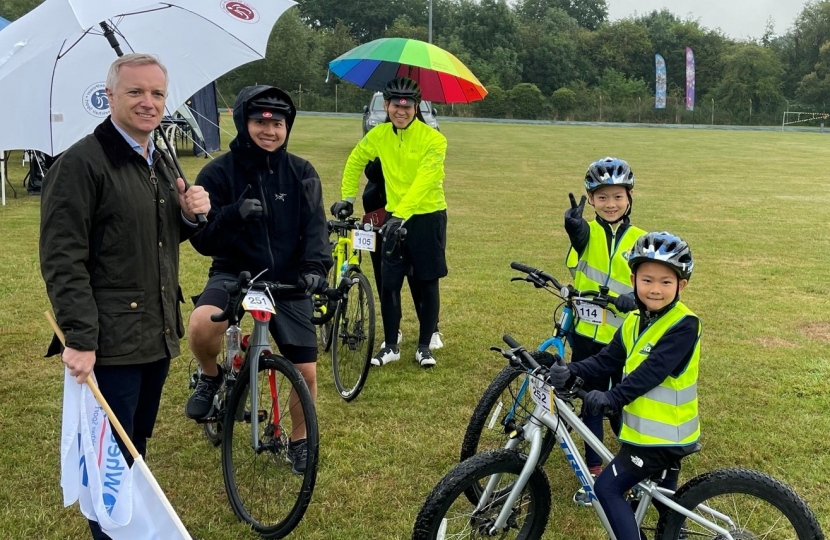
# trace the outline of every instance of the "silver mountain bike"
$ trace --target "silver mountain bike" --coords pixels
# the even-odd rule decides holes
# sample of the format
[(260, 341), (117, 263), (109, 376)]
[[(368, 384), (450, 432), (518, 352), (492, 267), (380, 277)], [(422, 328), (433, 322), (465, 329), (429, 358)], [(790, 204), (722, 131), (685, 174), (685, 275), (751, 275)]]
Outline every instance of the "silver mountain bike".
[[(592, 501), (592, 507), (611, 540), (616, 540), (605, 513), (593, 492), (594, 481), (569, 432), (575, 430), (608, 464), (614, 456), (589, 430), (574, 411), (573, 398), (584, 397), (584, 391), (554, 391), (546, 382), (547, 368), (539, 366), (528, 352), (507, 334), (503, 339), (511, 349), (496, 349), (516, 367), (528, 371), (534, 407), (526, 422), (515, 427), (504, 448), (478, 454), (458, 464), (440, 481), (427, 498), (415, 521), (413, 540), (439, 540), (483, 538), (534, 540), (541, 537), (547, 527), (552, 501), (548, 479), (539, 464), (545, 431), (550, 430), (574, 473)], [(738, 468), (707, 472), (690, 480), (675, 492), (658, 486), (659, 478), (646, 479), (633, 489), (630, 496), (643, 537), (658, 540), (823, 540), (824, 536), (814, 514), (803, 500), (785, 484), (761, 472)], [(476, 484), (485, 486), (476, 502), (469, 501), (469, 493)], [(524, 441), (531, 442), (526, 455), (515, 450)], [(659, 514), (653, 505), (656, 501), (668, 509)], [(700, 449), (696, 444), (690, 453)]]

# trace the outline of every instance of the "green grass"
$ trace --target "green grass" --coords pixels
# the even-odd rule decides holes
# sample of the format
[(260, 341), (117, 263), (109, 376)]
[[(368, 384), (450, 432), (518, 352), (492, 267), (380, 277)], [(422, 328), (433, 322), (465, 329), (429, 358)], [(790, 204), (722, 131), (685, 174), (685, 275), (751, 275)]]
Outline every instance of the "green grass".
[[(830, 160), (830, 137), (809, 133), (743, 132), (446, 123), (442, 127), (449, 140), (445, 186), (449, 207), (448, 258), (451, 274), (442, 281), (441, 327), (447, 347), (438, 352), (438, 368), (425, 373), (412, 362), (417, 331), (412, 308), (405, 300), (403, 361), (371, 372), (365, 390), (354, 403), (344, 403), (335, 392), (327, 355), (320, 355), (318, 412), (321, 432), (320, 472), (312, 504), (293, 537), (308, 540), (409, 538), (415, 516), (430, 490), (455, 463), (467, 420), (480, 394), (505, 361), (487, 350), (507, 331), (528, 345), (536, 345), (550, 333), (551, 297), (524, 284), (510, 283), (509, 261), (519, 260), (563, 276), (567, 240), (561, 224), (569, 190), (579, 195), (587, 163), (608, 154), (626, 158), (637, 173), (633, 221), (642, 228), (675, 231), (691, 244), (697, 268), (683, 298), (704, 322), (700, 391), (704, 451), (686, 460), (682, 480), (712, 468), (739, 466), (761, 469), (789, 483), (810, 503), (825, 529), (830, 528), (830, 454), (826, 437), (830, 430), (830, 299), (830, 241), (825, 229), (830, 221), (830, 187), (822, 166)], [(48, 306), (37, 260), (39, 199), (23, 196), (0, 208), (0, 344), (0, 363), (6, 372), (0, 383), (0, 528), (4, 539), (86, 538), (86, 525), (76, 507), (63, 509), (59, 478), (62, 363), (42, 357), (51, 334), (41, 314)], [(232, 514), (223, 491), (219, 455), (182, 413), (187, 396), (189, 351), (173, 362), (147, 462), (195, 538), (256, 539)], [(312, 162), (324, 181), (326, 207), (339, 197), (339, 175), (349, 152), (361, 134), (357, 118), (299, 117), (289, 148)], [(553, 487), (554, 509), (545, 539), (606, 538), (592, 512), (575, 507), (569, 499), (578, 485), (559, 454), (545, 466)], [(198, 293), (205, 280), (209, 261), (182, 245), (181, 281), (186, 295)], [(19, 154), (14, 154), (9, 170), (17, 187), (23, 178)], [(190, 157), (183, 162), (191, 181), (205, 160)]]

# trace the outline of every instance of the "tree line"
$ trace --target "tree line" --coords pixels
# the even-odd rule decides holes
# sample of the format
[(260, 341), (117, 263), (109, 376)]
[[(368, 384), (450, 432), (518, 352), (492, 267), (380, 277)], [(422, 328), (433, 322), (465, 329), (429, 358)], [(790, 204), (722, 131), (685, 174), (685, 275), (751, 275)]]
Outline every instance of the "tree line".
[[(734, 40), (691, 19), (682, 19), (666, 9), (609, 22), (606, 0), (519, 0), (510, 4), (503, 0), (433, 0), (433, 42), (457, 56), (472, 70), (490, 92), (486, 99), (473, 105), (439, 106), (440, 114), (541, 119), (680, 122), (743, 124), (778, 124), (784, 110), (830, 112), (830, 0), (811, 0), (793, 21), (768, 21), (765, 33), (751, 40)], [(381, 37), (428, 38), (428, 0), (301, 0), (276, 23), (265, 59), (238, 68), (219, 79), (220, 103), (229, 107), (240, 87), (256, 83), (270, 83), (291, 92), (300, 109), (351, 112), (360, 111), (372, 93), (326, 75), (328, 62), (357, 45)], [(666, 110), (654, 110), (654, 54), (661, 54), (667, 63), (668, 103)], [(694, 50), (696, 62), (696, 111), (684, 112), (686, 45)], [(39, 4), (39, 0), (0, 0), (0, 15), (13, 20)]]

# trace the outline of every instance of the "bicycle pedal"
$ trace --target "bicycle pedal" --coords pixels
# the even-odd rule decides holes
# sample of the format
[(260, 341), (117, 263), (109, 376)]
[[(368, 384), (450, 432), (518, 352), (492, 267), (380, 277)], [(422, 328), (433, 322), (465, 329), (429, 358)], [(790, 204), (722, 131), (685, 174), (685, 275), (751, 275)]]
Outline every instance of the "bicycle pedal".
[(215, 423), (219, 421), (219, 414), (215, 414), (201, 419), (197, 419), (196, 422), (198, 424), (202, 424)]
[[(267, 418), (267, 412), (264, 410), (259, 410), (258, 413), (258, 422), (264, 422)], [(247, 424), (251, 422), (251, 415), (250, 411), (246, 410), (244, 414), (244, 420)]]

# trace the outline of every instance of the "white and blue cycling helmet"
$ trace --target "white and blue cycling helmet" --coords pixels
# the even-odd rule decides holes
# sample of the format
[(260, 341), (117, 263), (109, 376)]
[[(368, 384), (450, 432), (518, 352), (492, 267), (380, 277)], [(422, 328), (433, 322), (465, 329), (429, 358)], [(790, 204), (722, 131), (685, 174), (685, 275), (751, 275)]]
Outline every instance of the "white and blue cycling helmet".
[(635, 180), (633, 172), (627, 162), (623, 160), (611, 157), (607, 157), (592, 163), (587, 170), (584, 181), (586, 190), (589, 194), (601, 187), (612, 185), (619, 185), (624, 187), (628, 190), (633, 189)]
[(691, 251), (687, 243), (679, 237), (668, 232), (650, 232), (640, 237), (635, 243), (629, 256), (628, 263), (633, 273), (638, 265), (644, 262), (656, 262), (664, 264), (674, 270), (681, 279), (690, 279), (694, 267), (694, 263)]

